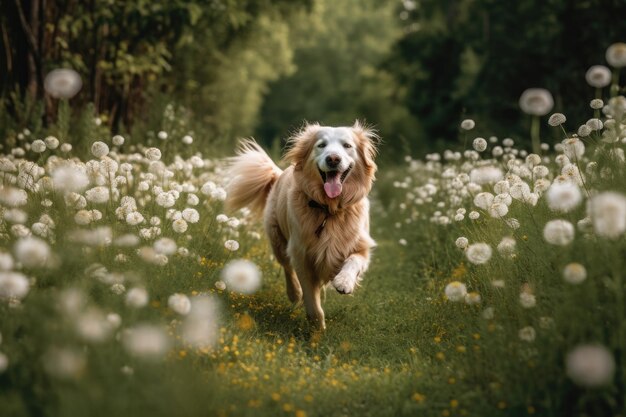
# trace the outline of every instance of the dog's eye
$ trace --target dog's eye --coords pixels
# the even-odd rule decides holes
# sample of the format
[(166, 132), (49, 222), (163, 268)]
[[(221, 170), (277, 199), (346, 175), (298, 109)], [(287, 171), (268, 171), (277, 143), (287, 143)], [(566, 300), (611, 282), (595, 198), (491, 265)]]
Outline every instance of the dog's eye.
[(320, 148), (324, 148), (326, 147), (326, 143), (323, 142), (317, 145), (319, 146), (316, 147)]
[(343, 147), (347, 149), (352, 148), (352, 145), (348, 143), (344, 143), (343, 146)]

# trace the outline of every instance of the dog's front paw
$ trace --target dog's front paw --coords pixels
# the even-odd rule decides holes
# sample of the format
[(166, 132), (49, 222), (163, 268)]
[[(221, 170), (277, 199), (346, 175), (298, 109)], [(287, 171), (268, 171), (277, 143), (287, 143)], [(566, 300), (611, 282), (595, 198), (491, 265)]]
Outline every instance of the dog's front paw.
[(354, 275), (348, 272), (342, 271), (331, 281), (333, 285), (338, 292), (342, 294), (349, 294), (353, 293), (358, 282), (358, 278)]

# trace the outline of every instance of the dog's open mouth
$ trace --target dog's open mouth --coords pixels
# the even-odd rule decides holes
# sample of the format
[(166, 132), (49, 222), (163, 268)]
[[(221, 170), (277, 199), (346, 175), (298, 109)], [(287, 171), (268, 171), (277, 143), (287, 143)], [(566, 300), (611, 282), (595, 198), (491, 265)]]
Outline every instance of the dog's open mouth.
[(336, 171), (331, 171), (325, 172), (320, 169), (319, 171), (324, 182), (324, 190), (326, 194), (329, 198), (336, 198), (341, 194), (342, 190), (342, 185), (352, 168), (352, 164), (346, 170), (342, 172)]

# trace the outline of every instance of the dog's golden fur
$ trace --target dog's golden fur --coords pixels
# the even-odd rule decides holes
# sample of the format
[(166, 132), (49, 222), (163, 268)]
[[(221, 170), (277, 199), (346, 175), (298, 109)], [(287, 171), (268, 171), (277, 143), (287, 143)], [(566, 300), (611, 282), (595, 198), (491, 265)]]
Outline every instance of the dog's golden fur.
[(236, 157), (231, 158), (230, 172), (232, 179), (227, 189), (227, 208), (233, 210), (246, 206), (259, 215), (263, 212), (265, 229), (277, 260), (284, 268), (289, 299), (295, 303), (304, 301), (308, 318), (320, 328), (324, 328), (324, 314), (321, 306), (320, 293), (323, 286), (330, 282), (342, 293), (351, 293), (369, 264), (369, 250), (376, 245), (369, 234), (369, 201), (367, 197), (371, 189), (377, 167), (375, 163), (377, 135), (357, 122), (350, 128), (356, 148), (356, 157), (351, 171), (343, 183), (343, 190), (337, 198), (329, 198), (324, 191), (324, 184), (318, 168), (311, 155), (318, 133), (322, 127), (318, 124), (308, 124), (290, 139), (285, 157), (290, 166), (283, 171), (278, 168), (264, 151), (252, 140), (242, 140)]

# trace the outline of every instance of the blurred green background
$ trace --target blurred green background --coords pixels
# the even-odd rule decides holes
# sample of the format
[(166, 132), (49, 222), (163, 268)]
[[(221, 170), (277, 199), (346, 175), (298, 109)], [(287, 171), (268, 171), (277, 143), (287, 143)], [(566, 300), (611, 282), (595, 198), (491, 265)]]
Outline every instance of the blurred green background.
[(383, 157), (439, 149), (458, 139), (458, 124), (464, 117), (478, 121), (474, 135), (510, 136), (527, 143), (528, 119), (520, 113), (517, 103), (520, 93), (528, 87), (544, 87), (553, 92), (556, 110), (582, 120), (587, 109), (580, 107), (581, 98), (593, 98), (594, 91), (583, 82), (586, 69), (595, 64), (604, 64), (605, 47), (626, 36), (626, 2), (622, 0), (525, 0), (515, 1), (477, 0), (167, 0), (116, 1), (112, 0), (2, 0), (0, 46), (0, 128), (3, 138), (28, 126), (48, 126), (56, 119), (58, 102), (44, 95), (43, 80), (47, 71), (67, 66), (80, 72), (85, 86), (71, 102), (74, 117), (85, 111), (99, 118), (107, 129), (139, 139), (161, 121), (166, 105), (187, 122), (198, 145), (231, 148), (237, 137), (252, 136), (278, 150), (286, 137), (306, 120), (334, 125), (349, 124), (358, 118), (376, 126), (386, 143)]

